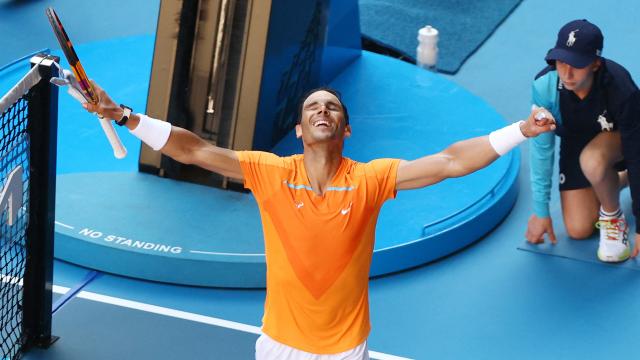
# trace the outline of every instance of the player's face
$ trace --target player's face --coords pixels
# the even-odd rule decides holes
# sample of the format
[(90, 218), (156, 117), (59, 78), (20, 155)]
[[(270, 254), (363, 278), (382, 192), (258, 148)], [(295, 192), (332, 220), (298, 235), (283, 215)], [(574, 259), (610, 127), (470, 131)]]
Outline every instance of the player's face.
[(350, 135), (350, 131), (349, 126), (345, 124), (344, 111), (339, 99), (334, 95), (326, 91), (319, 91), (310, 95), (303, 104), (300, 124), (296, 126), (296, 133), (298, 138), (302, 137), (303, 141), (308, 144), (318, 142), (336, 140), (343, 140), (344, 137)]
[(564, 87), (569, 90), (579, 93), (589, 91), (593, 82), (594, 73), (598, 68), (600, 64), (599, 59), (584, 68), (576, 68), (559, 60), (556, 60), (556, 67), (558, 75)]

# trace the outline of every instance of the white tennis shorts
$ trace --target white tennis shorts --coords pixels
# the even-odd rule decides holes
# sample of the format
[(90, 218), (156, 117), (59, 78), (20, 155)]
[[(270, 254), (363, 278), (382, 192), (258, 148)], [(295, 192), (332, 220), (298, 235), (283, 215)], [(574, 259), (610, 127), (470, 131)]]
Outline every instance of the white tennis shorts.
[(256, 360), (369, 360), (367, 342), (365, 341), (351, 350), (336, 354), (318, 354), (310, 353), (299, 350), (278, 342), (263, 333), (258, 339), (256, 343), (256, 349), (255, 356)]

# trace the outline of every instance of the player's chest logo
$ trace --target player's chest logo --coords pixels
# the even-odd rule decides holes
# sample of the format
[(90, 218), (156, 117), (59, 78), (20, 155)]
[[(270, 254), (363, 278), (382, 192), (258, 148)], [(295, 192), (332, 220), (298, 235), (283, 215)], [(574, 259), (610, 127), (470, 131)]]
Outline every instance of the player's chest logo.
[(597, 121), (601, 127), (601, 131), (605, 131), (609, 132), (613, 130), (613, 125), (615, 125), (611, 122), (608, 122), (606, 117), (607, 113), (606, 109), (602, 114), (598, 116)]
[[(351, 211), (353, 204), (352, 202), (348, 202), (346, 205), (342, 206), (337, 209), (337, 212), (343, 216), (344, 216), (348, 215)], [(293, 201), (294, 208), (298, 211), (302, 211), (305, 206), (305, 205), (304, 201), (295, 199)], [(334, 211), (336, 211), (335, 209), (334, 207)]]
[(351, 211), (352, 203), (350, 202), (348, 206), (348, 207), (341, 209), (340, 211), (342, 215), (346, 215)]

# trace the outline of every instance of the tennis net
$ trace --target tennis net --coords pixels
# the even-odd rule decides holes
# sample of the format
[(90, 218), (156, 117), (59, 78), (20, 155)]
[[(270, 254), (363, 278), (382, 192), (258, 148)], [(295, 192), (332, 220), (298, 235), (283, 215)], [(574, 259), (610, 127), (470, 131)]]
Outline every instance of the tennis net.
[(53, 248), (57, 115), (57, 87), (50, 84), (50, 78), (58, 75), (57, 58), (38, 54), (31, 59), (32, 68), (21, 80), (0, 99), (0, 306), (0, 360), (17, 360), (32, 346), (46, 347), (56, 339), (51, 336), (51, 317)]

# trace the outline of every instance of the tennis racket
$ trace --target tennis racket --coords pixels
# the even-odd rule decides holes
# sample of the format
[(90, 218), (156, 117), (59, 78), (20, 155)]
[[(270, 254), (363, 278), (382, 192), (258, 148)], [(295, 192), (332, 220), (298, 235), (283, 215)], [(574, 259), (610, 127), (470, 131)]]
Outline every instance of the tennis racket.
[[(99, 100), (82, 66), (70, 40), (58, 16), (52, 7), (46, 8), (46, 14), (56, 37), (60, 45), (71, 68), (80, 88), (82, 94), (86, 101), (92, 104), (97, 104)], [(114, 152), (114, 156), (119, 159), (124, 158), (128, 153), (114, 129), (113, 125), (110, 121), (99, 116), (99, 121), (104, 132)]]

